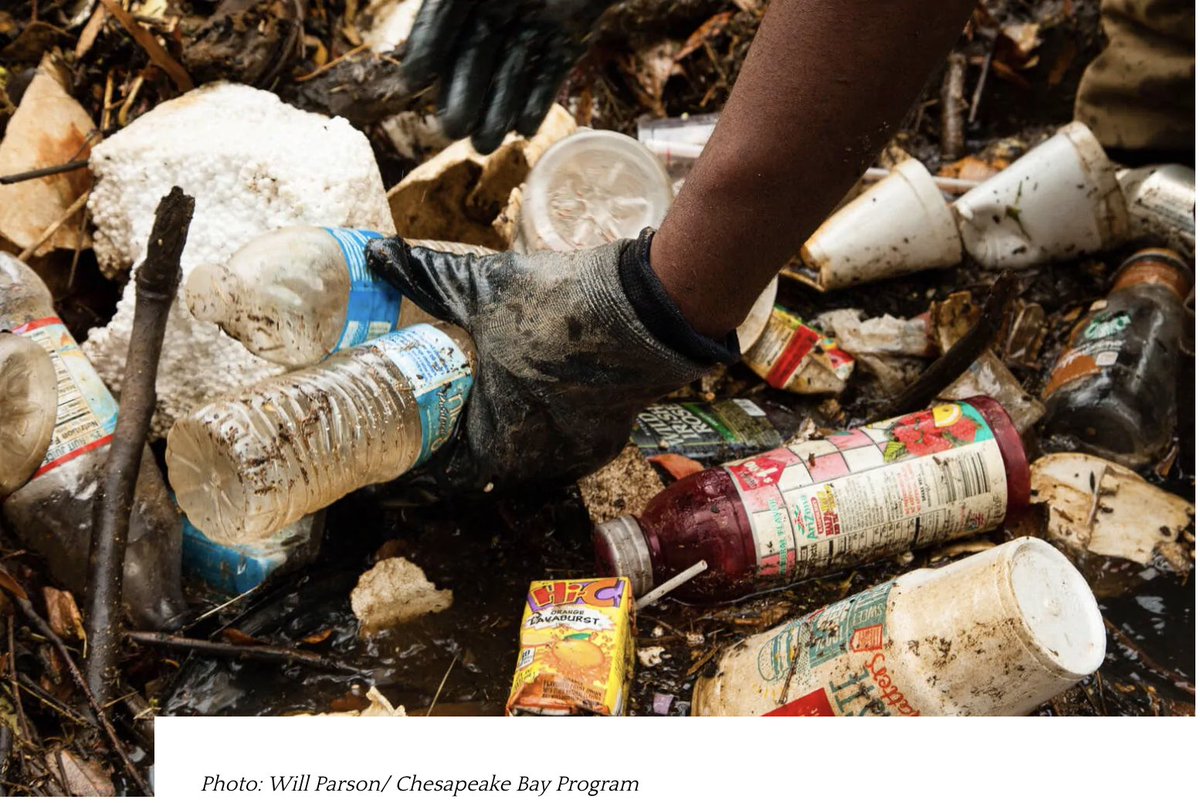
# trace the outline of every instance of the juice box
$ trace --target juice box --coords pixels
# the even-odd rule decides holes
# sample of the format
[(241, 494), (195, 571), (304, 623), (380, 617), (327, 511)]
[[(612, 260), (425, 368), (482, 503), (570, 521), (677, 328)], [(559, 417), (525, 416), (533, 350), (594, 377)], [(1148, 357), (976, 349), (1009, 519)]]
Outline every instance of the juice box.
[(546, 580), (530, 584), (520, 634), (519, 656), (512, 689), (506, 708), (506, 714), (562, 715), (585, 714), (623, 716), (632, 679), (634, 650), (632, 587), (626, 577), (571, 580)]

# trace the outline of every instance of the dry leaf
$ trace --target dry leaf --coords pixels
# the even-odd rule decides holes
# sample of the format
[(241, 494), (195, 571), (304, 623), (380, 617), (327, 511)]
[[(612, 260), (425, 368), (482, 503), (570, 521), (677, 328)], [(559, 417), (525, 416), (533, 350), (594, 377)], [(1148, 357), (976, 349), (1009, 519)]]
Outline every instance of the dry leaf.
[(235, 628), (228, 628), (221, 632), (222, 638), (228, 643), (240, 646), (255, 646), (263, 644), (261, 640)]
[(310, 634), (302, 638), (301, 642), (308, 645), (314, 645), (322, 643), (329, 639), (333, 632), (333, 628), (327, 628)]
[(61, 638), (67, 641), (76, 641), (83, 642), (86, 638), (85, 631), (81, 615), (71, 591), (59, 590), (48, 586), (43, 588), (43, 593), (48, 614), (48, 619), (51, 629)]
[[(7, 175), (87, 159), (90, 153), (90, 138), (95, 127), (85, 110), (64, 89), (60, 69), (49, 56), (42, 61), (9, 124), (0, 145), (0, 174)], [(60, 220), (75, 201), (91, 188), (90, 171), (82, 169), (44, 178), (0, 186), (0, 235), (22, 250), (34, 244), (50, 226)], [(75, 249), (79, 235), (79, 221), (84, 212), (80, 210), (33, 253), (41, 256), (56, 248)], [(85, 232), (82, 247), (90, 246)]]
[(115, 789), (110, 777), (101, 764), (94, 760), (86, 760), (65, 749), (57, 749), (48, 755), (53, 767), (61, 771), (62, 779), (66, 785), (66, 793), (72, 796), (89, 797), (104, 797), (115, 796)]

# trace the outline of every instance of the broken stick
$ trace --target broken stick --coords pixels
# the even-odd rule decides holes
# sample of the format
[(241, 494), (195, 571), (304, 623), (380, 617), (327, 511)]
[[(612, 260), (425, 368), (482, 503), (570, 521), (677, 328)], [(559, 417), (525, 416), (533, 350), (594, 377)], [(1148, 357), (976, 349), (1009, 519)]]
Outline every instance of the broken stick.
[(137, 334), (130, 339), (117, 421), (104, 478), (93, 507), (93, 531), (89, 567), (89, 605), (87, 621), (87, 642), (90, 648), (86, 664), (87, 680), (104, 704), (117, 697), (117, 661), (121, 647), (122, 598), (124, 565), (130, 518), (137, 478), (156, 400), (155, 383), (166, 322), (181, 276), (180, 258), (186, 241), (195, 201), (176, 186), (159, 203), (150, 236), (146, 259), (137, 272), (133, 331)]
[(165, 633), (142, 631), (126, 632), (126, 637), (138, 644), (151, 645), (175, 650), (227, 657), (238, 660), (284, 663), (291, 662), (332, 673), (363, 674), (360, 669), (310, 651), (267, 645), (247, 645), (233, 644), (181, 637)]
[(1002, 328), (1008, 307), (1017, 290), (1017, 281), (1010, 272), (1005, 272), (995, 282), (984, 304), (981, 316), (972, 328), (944, 354), (930, 365), (905, 391), (872, 416), (875, 420), (890, 418), (923, 409), (935, 398), (937, 394), (964, 373), (992, 342)]
[(965, 147), (963, 125), (965, 72), (966, 68), (966, 57), (960, 53), (951, 53), (948, 58), (946, 71), (941, 91), (941, 157), (945, 160), (956, 160), (962, 156)]
[(0, 566), (0, 587), (6, 592), (18, 610), (53, 647), (66, 667), (72, 680), (81, 691), (109, 744), (120, 761), (129, 778), (143, 795), (149, 796), (153, 794), (149, 785), (130, 757), (115, 731), (105, 708), (99, 701), (62, 640), (35, 610), (25, 590), (6, 569)]

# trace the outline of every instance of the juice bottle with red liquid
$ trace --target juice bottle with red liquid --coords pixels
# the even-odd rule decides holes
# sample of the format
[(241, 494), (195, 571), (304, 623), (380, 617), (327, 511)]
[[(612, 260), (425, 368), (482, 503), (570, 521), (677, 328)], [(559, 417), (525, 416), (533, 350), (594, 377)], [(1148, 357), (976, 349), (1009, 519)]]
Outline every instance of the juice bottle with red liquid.
[(1029, 504), (1030, 469), (1020, 437), (1003, 407), (991, 398), (975, 397), (964, 401), (943, 403), (932, 409), (840, 432), (821, 440), (797, 442), (745, 460), (700, 472), (677, 482), (654, 498), (640, 517), (624, 516), (597, 526), (594, 536), (598, 564), (606, 573), (629, 577), (637, 597), (704, 559), (709, 568), (674, 594), (687, 601), (720, 601), (995, 528), (1009, 515)]

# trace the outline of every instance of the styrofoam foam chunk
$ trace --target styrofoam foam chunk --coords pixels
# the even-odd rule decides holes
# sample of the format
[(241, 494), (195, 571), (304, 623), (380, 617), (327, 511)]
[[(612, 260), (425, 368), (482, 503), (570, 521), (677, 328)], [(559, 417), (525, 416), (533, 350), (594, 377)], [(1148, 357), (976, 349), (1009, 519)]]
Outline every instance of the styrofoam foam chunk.
[[(222, 262), (253, 237), (271, 229), (300, 224), (356, 227), (394, 234), (383, 183), (367, 138), (343, 119), (296, 110), (273, 94), (241, 85), (215, 82), (162, 104), (95, 148), (90, 162), (96, 182), (88, 206), (96, 226), (95, 251), (103, 272), (115, 276), (143, 261), (157, 203), (176, 184), (196, 199), (195, 212), (182, 258), (184, 279), (196, 264)], [(158, 402), (153, 433), (160, 438), (176, 418), (217, 395), (281, 372), (281, 368), (256, 357), (214, 325), (197, 321), (178, 300), (168, 322), (158, 379)], [(111, 323), (91, 331), (83, 349), (114, 393), (120, 388), (134, 311), (134, 282), (128, 282)]]

